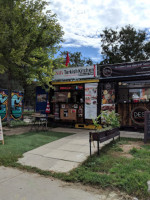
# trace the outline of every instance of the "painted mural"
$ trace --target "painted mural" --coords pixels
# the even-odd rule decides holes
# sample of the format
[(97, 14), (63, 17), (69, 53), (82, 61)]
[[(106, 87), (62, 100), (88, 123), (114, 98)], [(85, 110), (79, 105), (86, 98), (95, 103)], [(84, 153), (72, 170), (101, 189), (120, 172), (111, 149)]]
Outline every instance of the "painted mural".
[(5, 121), (7, 118), (7, 110), (8, 98), (8, 94), (7, 90), (0, 90), (0, 114), (2, 121)]
[[(11, 119), (14, 120), (18, 120), (22, 119), (22, 105), (23, 97), (23, 93), (17, 92), (12, 92), (11, 97)], [(6, 90), (0, 90), (0, 115), (2, 119), (2, 121), (6, 121), (7, 119), (8, 103), (8, 91)]]
[(11, 118), (15, 120), (17, 119), (21, 119), (22, 117), (22, 103), (23, 97), (22, 93), (17, 92), (13, 92), (11, 96), (12, 96), (11, 101), (11, 111), (12, 115), (11, 113)]

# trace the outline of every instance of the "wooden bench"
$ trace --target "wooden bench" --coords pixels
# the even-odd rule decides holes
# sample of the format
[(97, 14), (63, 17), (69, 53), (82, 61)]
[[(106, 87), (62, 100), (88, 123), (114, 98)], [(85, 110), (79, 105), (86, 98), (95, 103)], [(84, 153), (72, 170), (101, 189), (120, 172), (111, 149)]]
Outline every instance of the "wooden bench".
[(100, 132), (89, 132), (89, 136), (90, 152), (90, 157), (91, 155), (91, 142), (93, 141), (97, 141), (97, 151), (98, 155), (100, 154), (99, 147), (99, 143), (101, 143), (108, 140), (113, 138), (114, 141), (114, 137), (119, 136), (119, 141), (120, 139), (120, 132), (118, 128), (114, 128), (114, 129), (102, 131)]

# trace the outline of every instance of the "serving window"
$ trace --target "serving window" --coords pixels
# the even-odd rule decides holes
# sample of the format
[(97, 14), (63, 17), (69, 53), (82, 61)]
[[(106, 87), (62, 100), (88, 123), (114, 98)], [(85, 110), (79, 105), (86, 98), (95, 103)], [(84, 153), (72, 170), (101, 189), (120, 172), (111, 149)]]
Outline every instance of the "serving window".
[(138, 102), (149, 102), (150, 98), (150, 82), (148, 81), (144, 81), (146, 82), (141, 81), (137, 82), (138, 81), (135, 81), (131, 82), (120, 82), (119, 85), (118, 98), (118, 102), (122, 103), (131, 102), (137, 103)]
[(79, 122), (83, 122), (84, 116), (84, 105), (83, 107), (84, 99), (84, 85), (82, 84), (79, 84), (75, 85), (64, 85), (56, 86), (54, 90), (54, 95), (52, 98), (53, 105), (54, 109), (55, 120), (70, 121)]

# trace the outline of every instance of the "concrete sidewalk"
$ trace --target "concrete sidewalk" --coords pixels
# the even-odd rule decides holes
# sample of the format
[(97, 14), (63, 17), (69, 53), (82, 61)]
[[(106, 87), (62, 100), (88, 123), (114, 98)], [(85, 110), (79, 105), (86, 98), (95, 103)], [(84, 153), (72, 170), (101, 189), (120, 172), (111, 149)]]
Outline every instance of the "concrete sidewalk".
[[(53, 142), (47, 144), (35, 149), (28, 152), (23, 155), (23, 158), (19, 159), (19, 163), (29, 166), (36, 167), (43, 170), (48, 170), (56, 172), (68, 172), (74, 168), (78, 167), (82, 162), (86, 160), (89, 155), (89, 130), (79, 129), (59, 128), (55, 128), (50, 130), (60, 132), (65, 132), (76, 133), (76, 134), (63, 138)], [(143, 138), (143, 134), (134, 132), (130, 133), (129, 132), (121, 131), (121, 136), (124, 137)], [(100, 148), (110, 142), (112, 139), (108, 141), (100, 144)], [(92, 153), (94, 153), (97, 149), (98, 148), (92, 146)], [(95, 145), (96, 147), (96, 142)]]
[(124, 197), (124, 194), (113, 192), (114, 191), (104, 191), (100, 189), (98, 190), (93, 190), (89, 188), (85, 188), (84, 186), (76, 186), (73, 184), (66, 183), (52, 178), (46, 178), (39, 175), (20, 171), (16, 169), (2, 167), (1, 165), (0, 170), (0, 200), (80, 200), (122, 200), (122, 194)]

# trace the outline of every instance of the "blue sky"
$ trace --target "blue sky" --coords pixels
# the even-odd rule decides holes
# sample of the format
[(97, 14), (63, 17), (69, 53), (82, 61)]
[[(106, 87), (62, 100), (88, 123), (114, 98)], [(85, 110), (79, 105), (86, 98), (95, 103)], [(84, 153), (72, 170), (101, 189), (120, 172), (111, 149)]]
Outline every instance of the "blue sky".
[(64, 33), (65, 31), (64, 38), (65, 42), (62, 45), (62, 51), (69, 51), (73, 53), (77, 51), (82, 53), (83, 57), (88, 57), (92, 59), (96, 63), (101, 60), (101, 51), (100, 34), (105, 27), (110, 28), (123, 27), (129, 24), (133, 26), (137, 29), (145, 29), (150, 30), (150, 0), (46, 0), (51, 2), (47, 8), (47, 9), (51, 9), (52, 13), (56, 13), (58, 21), (63, 28)]

